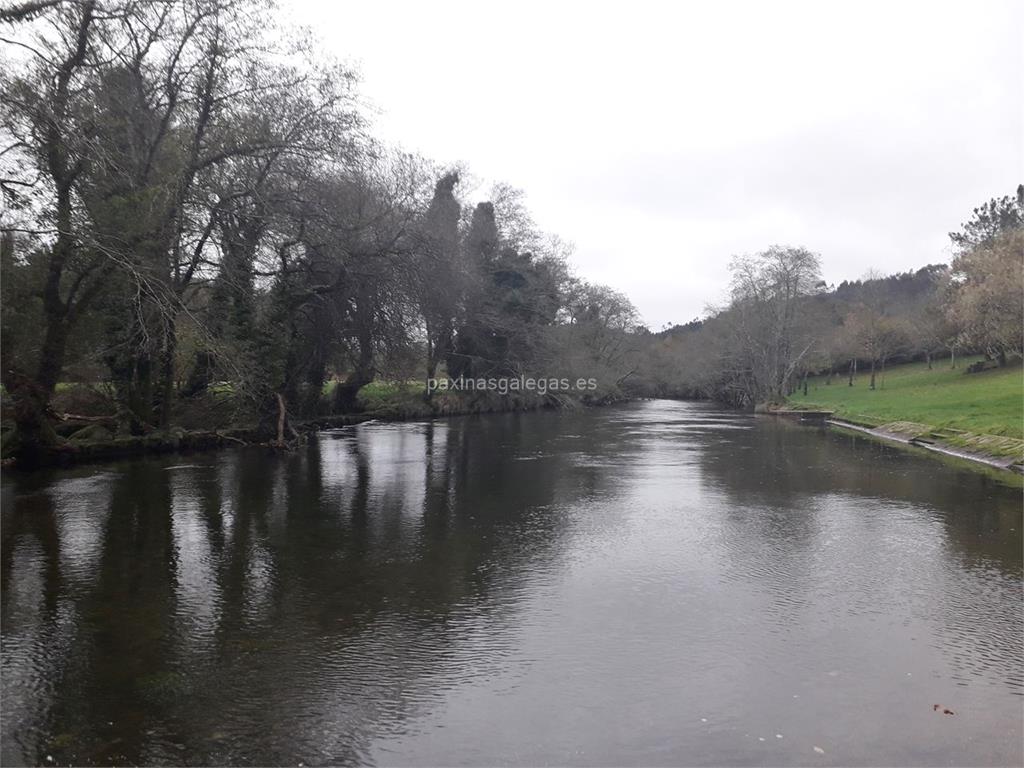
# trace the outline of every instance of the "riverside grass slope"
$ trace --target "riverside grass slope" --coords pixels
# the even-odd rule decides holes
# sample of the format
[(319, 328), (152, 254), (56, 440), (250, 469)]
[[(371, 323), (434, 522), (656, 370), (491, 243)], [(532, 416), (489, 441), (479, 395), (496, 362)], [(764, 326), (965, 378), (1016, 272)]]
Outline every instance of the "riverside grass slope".
[(967, 366), (981, 358), (958, 359), (956, 368), (951, 368), (949, 358), (935, 361), (930, 371), (924, 362), (888, 367), (883, 376), (878, 372), (875, 391), (869, 390), (869, 373), (858, 373), (851, 388), (845, 375), (834, 376), (830, 385), (822, 375), (808, 379), (808, 394), (804, 397), (802, 389), (789, 398), (791, 408), (833, 410), (836, 417), (861, 425), (911, 437), (928, 439), (971, 452), (1024, 462), (1024, 374), (1020, 365), (967, 374)]

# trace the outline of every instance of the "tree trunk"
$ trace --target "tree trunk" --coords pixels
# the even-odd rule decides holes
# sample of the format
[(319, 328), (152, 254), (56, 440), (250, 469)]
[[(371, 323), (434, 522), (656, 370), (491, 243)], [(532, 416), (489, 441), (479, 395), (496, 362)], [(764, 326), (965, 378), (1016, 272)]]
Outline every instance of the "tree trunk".
[(284, 435), (286, 422), (286, 410), (284, 397), (280, 393), (276, 393), (276, 398), (278, 407), (277, 430), (277, 437), (276, 446), (282, 449), (285, 445)]
[(305, 415), (316, 415), (320, 409), (320, 405), (326, 374), (326, 366), (322, 354), (318, 352), (306, 376), (306, 386), (305, 403), (301, 413)]
[(162, 430), (169, 429), (171, 421), (173, 401), (175, 393), (175, 364), (176, 342), (176, 328), (174, 318), (168, 316), (165, 331), (164, 347), (161, 362), (161, 398), (159, 420), (159, 425)]
[(153, 402), (153, 361), (147, 352), (133, 354), (128, 363), (127, 370), (128, 379), (125, 383), (126, 392), (123, 398), (128, 408), (130, 432), (134, 435), (144, 434), (152, 430)]
[(926, 353), (927, 368), (928, 370), (932, 370), (932, 356), (929, 350)]
[(10, 396), (16, 433), (15, 452), (22, 466), (34, 466), (42, 462), (44, 456), (53, 450), (60, 441), (50, 418), (50, 404), (63, 368), (68, 332), (63, 306), (58, 297), (56, 303), (46, 303), (46, 330), (35, 375), (31, 377), (16, 369), (4, 370), (3, 382)]
[(212, 382), (215, 369), (215, 360), (213, 355), (209, 350), (201, 350), (197, 351), (194, 363), (181, 394), (184, 397), (192, 397), (205, 391)]
[(8, 395), (15, 424), (14, 447), (13, 452), (22, 468), (30, 468), (39, 465), (56, 446), (59, 440), (49, 416), (49, 405), (51, 394), (34, 379), (15, 369), (4, 370), (3, 383)]
[(358, 393), (364, 386), (372, 382), (374, 377), (372, 338), (367, 330), (359, 334), (358, 342), (359, 346), (359, 355), (354, 369), (346, 378), (345, 382), (339, 382), (335, 390), (333, 409), (335, 413), (347, 413), (359, 411)]
[(434, 350), (434, 346), (429, 336), (428, 330), (427, 353), (427, 359), (426, 370), (428, 385), (425, 389), (424, 394), (424, 401), (429, 403), (432, 397), (433, 392), (428, 383), (436, 378), (438, 362), (438, 358)]
[(876, 390), (876, 371), (875, 373), (876, 363), (875, 358), (871, 359), (870, 379), (869, 390)]
[(43, 344), (41, 349), (36, 378), (36, 382), (43, 390), (47, 398), (47, 403), (52, 396), (63, 369), (68, 333), (68, 328), (63, 316), (47, 317), (47, 326)]
[[(427, 375), (428, 379), (436, 378), (437, 369), (441, 361), (446, 359), (453, 348), (453, 331), (449, 325), (443, 325), (441, 329), (433, 329), (433, 333), (428, 326), (428, 336), (427, 349), (428, 353), (427, 364)], [(432, 394), (428, 386), (424, 394), (424, 400), (429, 402)]]

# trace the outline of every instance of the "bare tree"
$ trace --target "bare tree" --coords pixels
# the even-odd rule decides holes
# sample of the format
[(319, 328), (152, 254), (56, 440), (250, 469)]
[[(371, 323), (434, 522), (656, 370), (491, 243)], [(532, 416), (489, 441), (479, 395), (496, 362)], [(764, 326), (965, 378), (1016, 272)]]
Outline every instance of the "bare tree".
[(817, 255), (803, 248), (781, 247), (776, 246), (756, 255), (735, 258), (732, 263), (732, 301), (725, 320), (726, 338), (722, 363), (742, 401), (750, 403), (766, 398), (770, 401), (780, 401), (788, 394), (795, 371), (813, 347), (819, 331), (806, 322), (808, 311), (807, 298), (821, 288), (820, 261)]

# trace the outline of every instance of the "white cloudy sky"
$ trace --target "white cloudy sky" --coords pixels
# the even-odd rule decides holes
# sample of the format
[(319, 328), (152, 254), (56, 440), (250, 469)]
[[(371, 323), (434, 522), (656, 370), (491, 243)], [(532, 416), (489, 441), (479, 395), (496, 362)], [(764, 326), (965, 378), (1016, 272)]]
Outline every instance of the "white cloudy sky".
[(280, 0), (297, 22), (311, 24), (327, 49), (360, 66), (363, 94), (379, 111), (376, 134), (445, 163), (463, 162), (486, 181), (505, 181), (524, 189), (539, 225), (577, 244), (573, 261), (580, 276), (614, 286), (630, 295), (651, 327), (690, 320), (724, 296), (729, 257), (775, 244), (803, 245), (821, 253), (828, 281), (859, 277), (872, 267), (891, 273), (949, 259), (947, 232), (956, 228), (978, 202), (1013, 191), (1024, 174), (1024, 2), (621, 2), (613, 3), (343, 0)]

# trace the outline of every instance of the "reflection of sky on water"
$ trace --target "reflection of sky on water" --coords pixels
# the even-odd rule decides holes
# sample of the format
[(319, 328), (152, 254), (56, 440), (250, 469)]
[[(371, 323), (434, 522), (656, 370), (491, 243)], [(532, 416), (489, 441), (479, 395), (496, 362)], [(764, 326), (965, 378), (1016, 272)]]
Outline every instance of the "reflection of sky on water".
[[(813, 762), (815, 744), (843, 763), (952, 761), (993, 765), (1020, 759), (1021, 642), (1019, 494), (987, 476), (835, 433), (683, 403), (650, 402), (577, 413), (514, 414), (426, 423), (370, 424), (328, 432), (302, 450), (284, 456), (258, 450), (131, 462), (7, 480), (3, 488), (3, 762), (55, 758), (83, 763), (541, 763)], [(955, 729), (933, 715), (933, 699), (958, 711)]]

